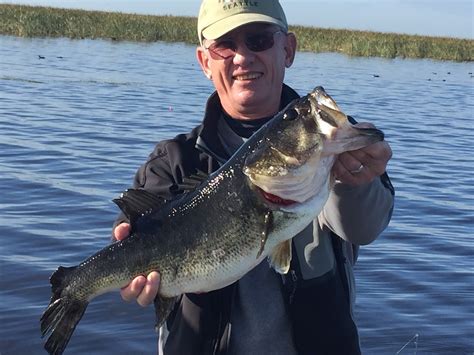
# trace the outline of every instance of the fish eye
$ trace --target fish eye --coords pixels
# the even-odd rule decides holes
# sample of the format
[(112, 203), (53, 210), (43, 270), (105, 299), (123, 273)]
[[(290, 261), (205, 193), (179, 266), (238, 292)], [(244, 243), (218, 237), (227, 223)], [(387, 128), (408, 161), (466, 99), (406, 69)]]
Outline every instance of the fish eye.
[(285, 120), (295, 120), (298, 116), (298, 112), (293, 108), (284, 113), (283, 118)]

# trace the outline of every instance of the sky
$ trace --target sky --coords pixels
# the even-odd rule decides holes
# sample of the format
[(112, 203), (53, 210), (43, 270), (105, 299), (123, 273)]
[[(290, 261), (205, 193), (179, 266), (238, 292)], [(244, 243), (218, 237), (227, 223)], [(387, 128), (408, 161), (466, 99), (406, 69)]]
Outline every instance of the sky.
[[(474, 39), (474, 19), (473, 6), (474, 0), (280, 0), (285, 11), (290, 25), (301, 25), (328, 28), (363, 30), (452, 37)], [(164, 15), (197, 16), (200, 0), (48, 0), (0, 0), (0, 3), (6, 3), (23, 4), (94, 10), (117, 11), (131, 13)]]

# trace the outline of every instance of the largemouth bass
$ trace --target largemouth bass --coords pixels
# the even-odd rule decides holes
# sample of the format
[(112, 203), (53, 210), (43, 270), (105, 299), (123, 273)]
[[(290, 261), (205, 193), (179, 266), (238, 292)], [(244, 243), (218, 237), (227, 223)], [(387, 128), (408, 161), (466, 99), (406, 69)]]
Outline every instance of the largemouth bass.
[(322, 209), (328, 197), (332, 182), (331, 170), (337, 154), (367, 146), (383, 139), (383, 132), (372, 128), (356, 128), (349, 123), (347, 117), (322, 87), (317, 87), (307, 95), (292, 102), (252, 136), (219, 170), (212, 174), (194, 190), (172, 201), (165, 201), (144, 190), (127, 190), (115, 201), (130, 220), (132, 230), (129, 237), (106, 247), (76, 266), (59, 268), (51, 275), (52, 294), (51, 301), (40, 320), (42, 336), (50, 335), (44, 347), (51, 354), (62, 354), (71, 336), (91, 300), (100, 294), (123, 287), (138, 275), (146, 275), (154, 270), (160, 271), (161, 279), (157, 303), (158, 327), (165, 321), (179, 296), (185, 293), (207, 292), (224, 287), (238, 280), (267, 257), (277, 272), (287, 273), (291, 259), (291, 239), (315, 219)]

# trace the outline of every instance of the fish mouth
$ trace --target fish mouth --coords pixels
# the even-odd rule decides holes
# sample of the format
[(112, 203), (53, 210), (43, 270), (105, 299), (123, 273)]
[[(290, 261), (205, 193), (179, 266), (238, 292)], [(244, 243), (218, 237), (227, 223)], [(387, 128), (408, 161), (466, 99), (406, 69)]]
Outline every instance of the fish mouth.
[(257, 188), (261, 196), (268, 202), (273, 205), (280, 206), (290, 206), (298, 203), (299, 202), (293, 200), (285, 199), (276, 195), (265, 191), (259, 187), (257, 185)]
[(287, 169), (273, 173), (275, 169), (265, 168), (264, 166), (260, 171), (257, 167), (253, 168), (248, 166), (244, 169), (244, 173), (247, 177), (249, 182), (262, 200), (266, 203), (276, 208), (296, 208), (304, 205), (320, 192), (326, 186), (326, 182), (329, 181), (330, 171), (334, 161), (334, 157), (320, 157), (320, 154), (315, 154), (308, 158), (305, 163), (297, 167), (286, 166)]

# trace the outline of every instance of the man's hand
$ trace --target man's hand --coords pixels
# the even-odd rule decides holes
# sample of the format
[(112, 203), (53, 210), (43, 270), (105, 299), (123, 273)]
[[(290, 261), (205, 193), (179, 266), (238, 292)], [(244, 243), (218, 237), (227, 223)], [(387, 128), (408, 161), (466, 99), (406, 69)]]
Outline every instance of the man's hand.
[[(130, 282), (130, 284), (120, 290), (122, 299), (126, 301), (131, 301), (136, 299), (137, 303), (143, 307), (147, 306), (153, 302), (158, 292), (160, 279), (159, 272), (154, 271), (146, 276), (138, 276)], [(122, 240), (129, 236), (131, 228), (128, 223), (120, 223), (114, 230), (114, 237), (118, 240)]]
[[(385, 172), (387, 164), (392, 156), (392, 151), (389, 144), (385, 141), (381, 141), (355, 151), (347, 152), (340, 154), (337, 159), (332, 170), (336, 179), (343, 183), (355, 186), (362, 185), (370, 182)], [(371, 123), (360, 123), (355, 125), (356, 127), (365, 128), (375, 128)]]

